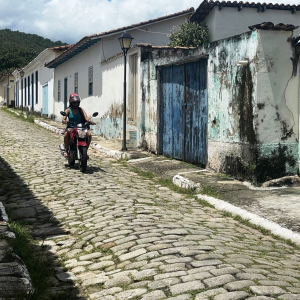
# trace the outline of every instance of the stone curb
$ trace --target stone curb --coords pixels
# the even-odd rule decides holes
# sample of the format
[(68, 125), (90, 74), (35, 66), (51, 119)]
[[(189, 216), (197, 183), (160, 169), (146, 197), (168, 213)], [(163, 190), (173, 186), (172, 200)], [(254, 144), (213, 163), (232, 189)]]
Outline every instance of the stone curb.
[(58, 128), (48, 124), (39, 120), (34, 119), (36, 120), (34, 120), (35, 124), (36, 124), (46, 129), (56, 133), (59, 134), (61, 134), (65, 131)]
[(178, 174), (174, 176), (172, 180), (173, 184), (174, 184), (182, 188), (190, 189), (194, 191), (199, 192), (201, 191), (201, 187), (200, 183), (195, 183), (195, 182), (184, 177)]
[(211, 197), (206, 195), (198, 194), (197, 196), (198, 198), (206, 201), (210, 204), (214, 206), (217, 210), (229, 212), (235, 215), (239, 216), (253, 224), (261, 227), (268, 230), (273, 234), (283, 238), (288, 239), (295, 243), (296, 245), (300, 246), (300, 234), (294, 232), (288, 229), (283, 227), (276, 223), (268, 220), (253, 213), (251, 213), (245, 210), (228, 203), (222, 200)]
[(92, 142), (90, 146), (94, 149), (101, 153), (103, 153), (108, 156), (118, 159), (131, 159), (132, 155), (128, 153), (120, 151), (114, 150), (109, 149), (102, 146), (94, 142)]

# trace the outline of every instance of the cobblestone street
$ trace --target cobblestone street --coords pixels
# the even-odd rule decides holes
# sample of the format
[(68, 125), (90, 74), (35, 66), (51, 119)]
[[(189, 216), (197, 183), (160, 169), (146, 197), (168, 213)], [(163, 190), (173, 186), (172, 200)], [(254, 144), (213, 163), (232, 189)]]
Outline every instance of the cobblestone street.
[(0, 167), (1, 183), (6, 185), (10, 192), (0, 196), (0, 200), (10, 215), (30, 226), (36, 239), (47, 245), (50, 257), (56, 261), (56, 275), (52, 283), (52, 293), (64, 290), (80, 299), (118, 300), (137, 299), (148, 300), (169, 299), (178, 300), (197, 299), (231, 300), (246, 299), (300, 299), (300, 250), (282, 241), (261, 233), (208, 206), (203, 205), (193, 198), (176, 193), (150, 179), (139, 176), (122, 163), (98, 153), (90, 148), (87, 173), (82, 174), (76, 163), (74, 168), (67, 167), (65, 160), (61, 157), (58, 146), (62, 141), (62, 137), (37, 126), (20, 120), (0, 110)]

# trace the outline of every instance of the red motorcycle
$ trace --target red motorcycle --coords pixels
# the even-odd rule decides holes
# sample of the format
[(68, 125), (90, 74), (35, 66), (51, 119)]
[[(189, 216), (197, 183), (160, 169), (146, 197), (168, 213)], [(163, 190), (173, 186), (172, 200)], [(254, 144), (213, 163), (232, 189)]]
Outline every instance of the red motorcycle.
[[(90, 129), (90, 122), (86, 122), (85, 124), (79, 123), (81, 124), (76, 125), (76, 123), (68, 121), (67, 126), (65, 130), (69, 130), (70, 138), (68, 153), (68, 158), (67, 156), (69, 166), (74, 166), (75, 160), (79, 160), (79, 165), (80, 171), (84, 173), (86, 170), (88, 157), (87, 152), (87, 148), (88, 132)], [(60, 146), (61, 153), (63, 157), (66, 150), (63, 143)], [(66, 116), (65, 112), (61, 111), (60, 113), (62, 116)], [(99, 114), (96, 112), (91, 116), (95, 117)]]

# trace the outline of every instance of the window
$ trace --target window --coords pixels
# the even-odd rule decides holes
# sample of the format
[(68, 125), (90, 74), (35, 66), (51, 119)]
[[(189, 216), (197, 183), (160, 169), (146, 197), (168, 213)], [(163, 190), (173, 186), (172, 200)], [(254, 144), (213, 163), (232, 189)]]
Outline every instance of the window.
[(21, 105), (23, 108), (24, 103), (23, 102), (23, 77), (21, 80)]
[(66, 76), (64, 79), (64, 108), (65, 110), (68, 106), (68, 79)]
[(93, 66), (89, 67), (88, 72), (88, 84), (89, 82), (88, 89), (88, 96), (92, 96), (93, 94), (93, 67), (91, 67)]
[(74, 74), (74, 91), (77, 95), (78, 94), (78, 72)]
[(36, 86), (35, 84), (36, 98), (36, 104), (38, 104), (38, 71), (36, 71), (35, 74), (35, 80)]
[(61, 99), (61, 80), (58, 80), (58, 97), (57, 98), (59, 102)]
[(32, 107), (33, 107), (34, 101), (34, 73), (32, 73), (31, 76), (31, 96), (32, 100), (31, 98), (32, 102), (30, 103), (32, 103)]
[(17, 81), (14, 87), (14, 91), (16, 103), (14, 104), (17, 106), (19, 106), (19, 81)]
[(26, 90), (27, 84), (27, 80), (28, 79), (24, 78), (24, 91), (25, 99), (24, 106), (28, 105), (26, 104), (27, 100), (27, 94)]
[(30, 105), (30, 76), (28, 76), (27, 88), (28, 96), (28, 105)]

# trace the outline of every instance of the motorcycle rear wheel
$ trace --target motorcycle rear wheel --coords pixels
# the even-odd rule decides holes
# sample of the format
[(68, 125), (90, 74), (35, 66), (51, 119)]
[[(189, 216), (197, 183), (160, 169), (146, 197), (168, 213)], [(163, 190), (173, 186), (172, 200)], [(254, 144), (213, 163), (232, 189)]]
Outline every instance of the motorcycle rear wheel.
[(80, 153), (79, 166), (81, 172), (84, 173), (86, 171), (87, 165), (87, 148), (85, 147), (80, 147), (79, 149)]

